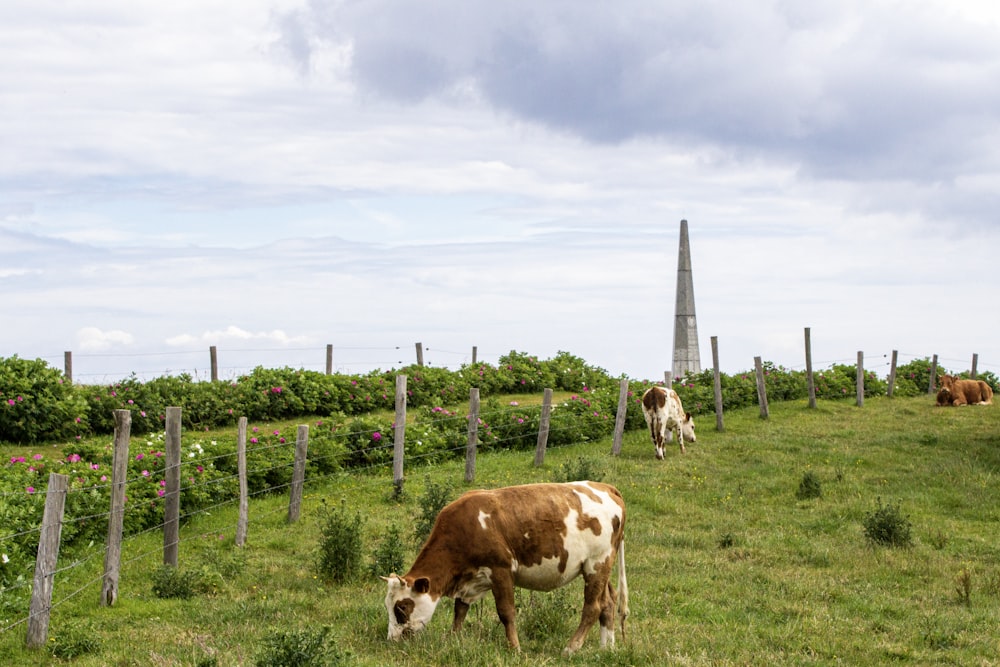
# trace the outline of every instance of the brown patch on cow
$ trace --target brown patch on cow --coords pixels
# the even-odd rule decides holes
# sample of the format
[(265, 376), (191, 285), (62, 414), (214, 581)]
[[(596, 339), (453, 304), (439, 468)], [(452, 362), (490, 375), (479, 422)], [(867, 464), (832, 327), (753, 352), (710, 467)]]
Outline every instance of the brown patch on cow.
[(648, 410), (662, 409), (666, 404), (666, 392), (658, 387), (653, 387), (651, 391), (647, 391), (642, 398), (643, 406)]
[(402, 625), (406, 623), (413, 611), (415, 604), (411, 598), (406, 598), (395, 603), (393, 610), (396, 622)]

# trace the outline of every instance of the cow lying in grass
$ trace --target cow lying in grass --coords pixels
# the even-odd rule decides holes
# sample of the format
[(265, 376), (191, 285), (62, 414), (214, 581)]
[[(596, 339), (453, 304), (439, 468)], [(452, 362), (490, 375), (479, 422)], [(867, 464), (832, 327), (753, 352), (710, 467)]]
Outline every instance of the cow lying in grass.
[[(968, 405), (992, 405), (993, 391), (990, 385), (982, 380), (961, 379), (947, 374), (938, 375), (938, 383), (941, 388), (937, 398), (938, 405), (953, 405), (957, 406)], [(941, 395), (947, 392), (945, 396)]]
[(388, 614), (388, 638), (393, 641), (420, 631), (428, 624), (441, 597), (454, 597), (453, 631), (460, 630), (470, 605), (492, 591), (498, 613), (511, 648), (521, 650), (515, 622), (514, 586), (547, 592), (563, 586), (580, 576), (584, 578), (584, 599), (580, 624), (563, 652), (568, 655), (580, 648), (591, 626), (599, 619), (601, 627), (601, 646), (614, 645), (616, 605), (618, 599), (609, 579), (617, 560), (620, 603), (618, 608), (623, 639), (628, 608), (628, 594), (624, 558), (624, 501), (618, 490), (607, 484), (586, 481), (561, 484), (535, 484), (468, 492), (441, 510), (430, 535), (409, 571), (402, 576), (394, 574), (383, 578), (388, 585), (385, 603)]
[(643, 413), (650, 430), (655, 449), (656, 458), (661, 461), (664, 457), (665, 448), (664, 444), (670, 432), (678, 441), (681, 453), (686, 453), (685, 442), (696, 442), (695, 429), (692, 415), (684, 410), (680, 398), (673, 389), (654, 386), (647, 390), (642, 397)]

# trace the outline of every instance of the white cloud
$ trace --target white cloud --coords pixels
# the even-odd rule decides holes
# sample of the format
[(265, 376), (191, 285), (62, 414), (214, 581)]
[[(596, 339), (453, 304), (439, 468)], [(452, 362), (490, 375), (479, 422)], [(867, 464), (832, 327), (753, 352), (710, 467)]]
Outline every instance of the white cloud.
[(278, 329), (267, 331), (252, 332), (231, 324), (226, 329), (206, 331), (199, 335), (181, 334), (165, 339), (165, 344), (171, 347), (180, 347), (191, 346), (195, 344), (221, 344), (247, 342), (273, 343), (283, 346), (310, 344), (314, 342), (309, 336), (289, 336), (285, 331)]
[(85, 327), (77, 331), (76, 336), (78, 346), (81, 351), (89, 352), (102, 351), (115, 347), (132, 345), (134, 341), (133, 335), (125, 331), (119, 330), (113, 330), (103, 331), (96, 327)]

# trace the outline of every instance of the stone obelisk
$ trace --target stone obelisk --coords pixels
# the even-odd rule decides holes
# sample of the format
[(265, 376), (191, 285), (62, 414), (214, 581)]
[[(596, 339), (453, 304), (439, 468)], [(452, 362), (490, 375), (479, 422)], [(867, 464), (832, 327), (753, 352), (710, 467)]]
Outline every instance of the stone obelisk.
[(676, 380), (701, 372), (691, 261), (687, 221), (682, 219), (680, 229), (680, 238), (678, 262), (673, 350), (672, 377)]

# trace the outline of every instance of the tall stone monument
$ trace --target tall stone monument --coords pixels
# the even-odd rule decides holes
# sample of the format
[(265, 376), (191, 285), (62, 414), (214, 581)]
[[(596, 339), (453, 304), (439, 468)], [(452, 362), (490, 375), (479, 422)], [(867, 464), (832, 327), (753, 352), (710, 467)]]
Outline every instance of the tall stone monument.
[(687, 221), (682, 219), (680, 229), (680, 238), (678, 262), (673, 349), (672, 378), (678, 379), (701, 372), (691, 262)]

